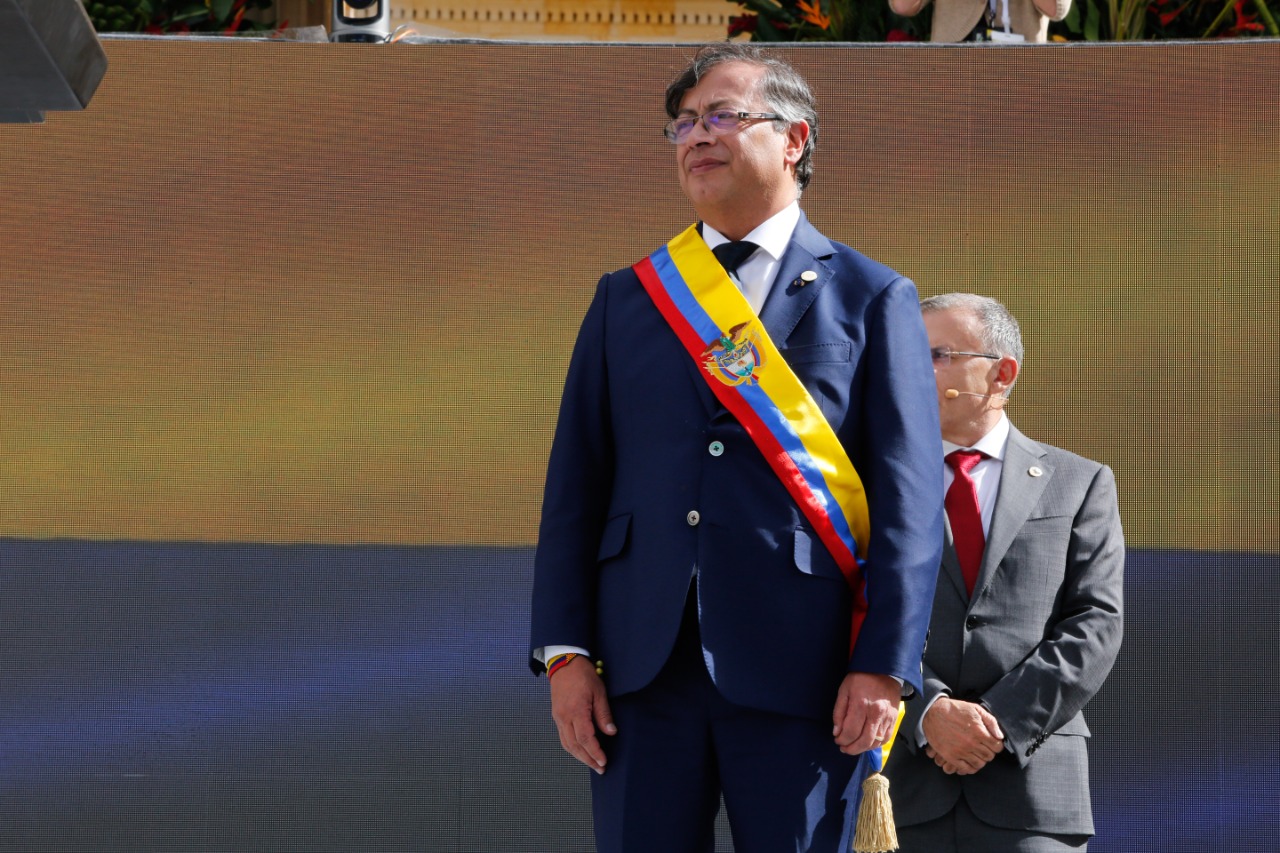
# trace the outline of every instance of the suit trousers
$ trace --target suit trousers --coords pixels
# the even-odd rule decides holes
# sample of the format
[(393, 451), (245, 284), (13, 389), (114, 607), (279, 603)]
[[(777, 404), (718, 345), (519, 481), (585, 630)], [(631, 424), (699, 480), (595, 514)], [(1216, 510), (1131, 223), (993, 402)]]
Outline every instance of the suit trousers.
[(1089, 837), (1085, 835), (1054, 835), (996, 827), (982, 821), (971, 811), (962, 794), (953, 809), (937, 819), (920, 824), (897, 828), (899, 843), (898, 853), (1086, 853)]
[(592, 774), (593, 812), (598, 853), (711, 853), (715, 847), (714, 828), (722, 794), (737, 853), (837, 853), (846, 827), (844, 792), (857, 760), (838, 751), (831, 734), (832, 723), (765, 712), (732, 704), (719, 693), (707, 670), (699, 637), (695, 596), (691, 593), (674, 651), (654, 682), (639, 691), (610, 699), (618, 734), (602, 741), (608, 758), (605, 774)]

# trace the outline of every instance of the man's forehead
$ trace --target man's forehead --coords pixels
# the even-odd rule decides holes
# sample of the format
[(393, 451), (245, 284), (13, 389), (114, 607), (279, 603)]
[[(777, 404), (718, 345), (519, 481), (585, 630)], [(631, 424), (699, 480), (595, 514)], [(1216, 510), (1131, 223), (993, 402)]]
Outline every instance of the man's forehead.
[(937, 336), (948, 336), (955, 337), (972, 335), (978, 332), (978, 318), (971, 309), (960, 307), (956, 307), (927, 312), (924, 317), (926, 326), (931, 340)]
[(686, 105), (695, 97), (713, 96), (713, 100), (703, 103), (703, 109), (734, 108), (744, 106), (755, 96), (760, 78), (765, 70), (763, 66), (737, 61), (730, 61), (715, 66), (706, 72), (698, 82), (685, 93), (681, 101), (681, 111), (694, 112)]
[[(737, 109), (743, 106), (741, 99), (735, 98), (717, 98), (717, 99), (701, 105), (704, 111), (711, 111), (723, 109)], [(680, 110), (680, 114), (696, 115), (699, 111), (687, 106), (683, 106)]]

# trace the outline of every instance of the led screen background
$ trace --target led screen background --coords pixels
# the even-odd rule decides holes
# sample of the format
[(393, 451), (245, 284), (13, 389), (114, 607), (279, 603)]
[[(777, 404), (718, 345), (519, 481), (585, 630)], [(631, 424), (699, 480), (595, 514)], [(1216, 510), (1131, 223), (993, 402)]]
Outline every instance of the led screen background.
[[(0, 849), (587, 850), (585, 779), (558, 753), (541, 684), (524, 670), (525, 612), (543, 469), (570, 344), (598, 276), (642, 257), (693, 220), (661, 131), (661, 91), (691, 53), (690, 47), (476, 44), (318, 45), (224, 40), (106, 40), (110, 70), (86, 113), (51, 114), (43, 126), (0, 126), (0, 401), (0, 644), (6, 661), (0, 707)], [(1108, 463), (1116, 470), (1129, 549), (1127, 646), (1091, 714), (1099, 851), (1271, 850), (1280, 824), (1276, 683), (1280, 404), (1273, 356), (1280, 343), (1280, 163), (1274, 155), (1280, 120), (1280, 44), (1259, 42), (1026, 49), (804, 45), (785, 51), (815, 87), (822, 119), (815, 178), (802, 203), (820, 229), (911, 276), (923, 295), (965, 289), (1000, 297), (1022, 321), (1028, 356), (1009, 413), (1025, 433)]]

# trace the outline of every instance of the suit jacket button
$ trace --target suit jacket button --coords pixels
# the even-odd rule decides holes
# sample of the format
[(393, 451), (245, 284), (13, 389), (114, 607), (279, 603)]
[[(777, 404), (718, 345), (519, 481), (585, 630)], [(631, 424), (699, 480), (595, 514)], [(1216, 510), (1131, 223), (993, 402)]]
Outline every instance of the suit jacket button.
[(965, 622), (966, 629), (971, 630), (975, 629), (981, 625), (981, 620), (975, 616), (968, 616)]
[(689, 526), (697, 526), (700, 521), (700, 514), (697, 510), (692, 510), (687, 513), (686, 519)]
[(709, 453), (714, 457), (720, 457), (724, 452), (724, 445), (719, 441), (713, 441), (709, 444), (708, 449)]

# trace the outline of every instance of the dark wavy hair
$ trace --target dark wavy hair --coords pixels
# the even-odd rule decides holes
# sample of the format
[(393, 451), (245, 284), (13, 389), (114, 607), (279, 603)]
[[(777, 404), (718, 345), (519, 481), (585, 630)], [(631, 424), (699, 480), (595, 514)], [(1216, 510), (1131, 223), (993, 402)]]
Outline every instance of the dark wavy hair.
[(805, 147), (794, 169), (797, 185), (801, 191), (808, 186), (813, 172), (812, 157), (818, 141), (818, 119), (814, 97), (806, 81), (788, 62), (749, 43), (727, 42), (710, 45), (701, 49), (690, 63), (668, 87), (665, 100), (666, 112), (671, 119), (677, 117), (683, 97), (714, 67), (725, 62), (743, 62), (764, 67), (766, 71), (760, 83), (761, 93), (769, 109), (784, 117), (774, 122), (775, 128), (781, 134), (794, 122), (803, 121), (808, 124), (810, 131)]

